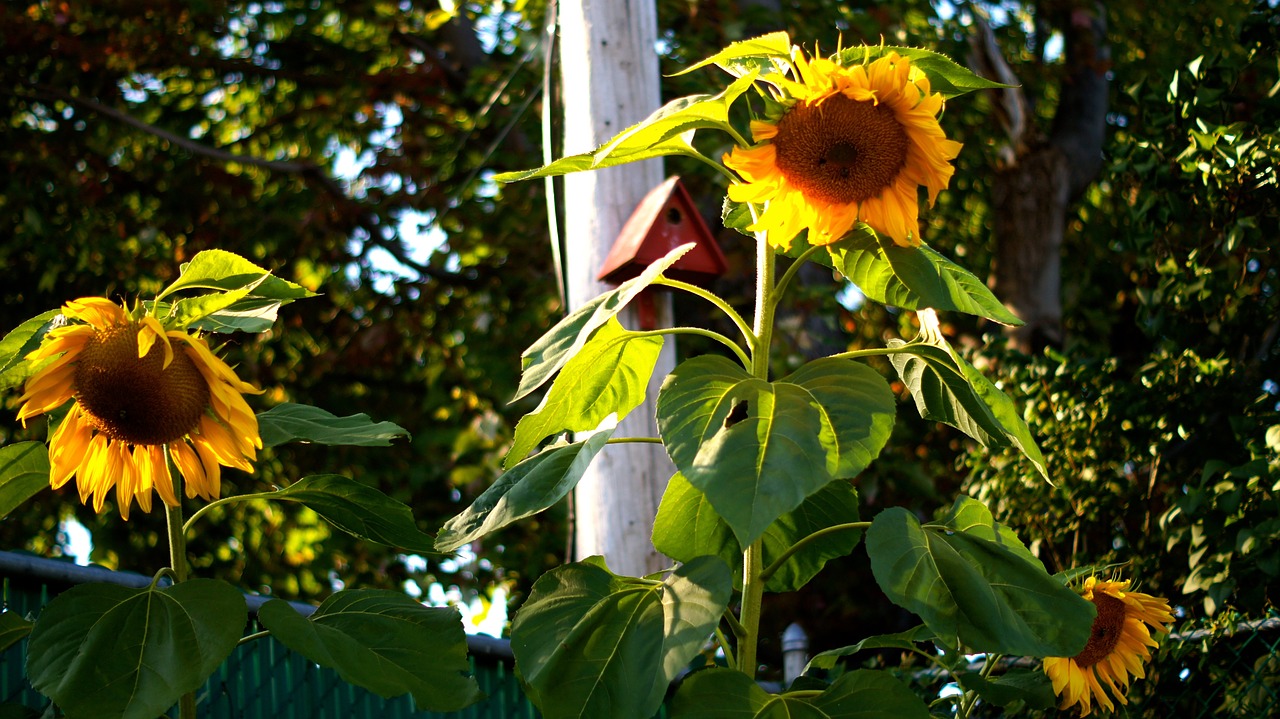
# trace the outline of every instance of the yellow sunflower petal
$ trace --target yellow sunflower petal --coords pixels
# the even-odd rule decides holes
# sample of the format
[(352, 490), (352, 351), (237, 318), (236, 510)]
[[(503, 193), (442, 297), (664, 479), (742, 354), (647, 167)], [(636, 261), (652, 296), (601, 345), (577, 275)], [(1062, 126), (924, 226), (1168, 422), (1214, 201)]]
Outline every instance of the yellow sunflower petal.
[(206, 473), (203, 464), (193, 448), (184, 441), (176, 441), (169, 445), (170, 455), (184, 479), (185, 494), (188, 498), (203, 497), (207, 499), (212, 499), (212, 492), (208, 490)]
[(146, 356), (155, 342), (160, 339), (164, 344), (164, 359), (162, 363), (162, 369), (167, 369), (173, 361), (173, 350), (166, 331), (159, 321), (153, 317), (148, 316), (141, 320), (141, 328), (137, 336), (138, 350), (138, 359)]
[(128, 317), (122, 308), (106, 298), (90, 297), (70, 301), (63, 306), (62, 313), (69, 318), (81, 320), (96, 328), (101, 328), (125, 322)]
[(52, 489), (57, 490), (64, 486), (76, 472), (86, 453), (93, 437), (91, 424), (87, 422), (77, 407), (74, 405), (49, 441), (50, 483)]

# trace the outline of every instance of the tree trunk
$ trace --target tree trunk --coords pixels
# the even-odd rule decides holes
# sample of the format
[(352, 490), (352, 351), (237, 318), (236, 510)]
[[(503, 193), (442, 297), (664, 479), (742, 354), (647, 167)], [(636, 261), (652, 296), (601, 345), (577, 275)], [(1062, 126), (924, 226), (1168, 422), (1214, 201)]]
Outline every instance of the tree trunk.
[[(660, 107), (658, 59), (654, 46), (658, 29), (654, 0), (582, 0), (561, 3), (561, 72), (565, 118), (565, 156), (591, 150)], [(575, 558), (603, 554), (613, 572), (642, 577), (670, 564), (651, 547), (652, 522), (668, 479), (675, 471), (661, 444), (630, 443), (608, 446), (594, 462), (574, 492)], [(570, 309), (575, 309), (611, 287), (596, 281), (596, 275), (619, 232), (641, 199), (664, 179), (660, 159), (602, 170), (571, 174), (564, 178), (567, 292)], [(657, 387), (674, 366), (674, 340), (668, 337), (655, 369), (647, 400), (620, 423), (614, 437), (657, 436), (655, 419)], [(672, 326), (670, 297), (660, 293), (655, 299), (658, 326)], [(636, 328), (634, 308), (626, 308), (618, 319), (626, 326)]]

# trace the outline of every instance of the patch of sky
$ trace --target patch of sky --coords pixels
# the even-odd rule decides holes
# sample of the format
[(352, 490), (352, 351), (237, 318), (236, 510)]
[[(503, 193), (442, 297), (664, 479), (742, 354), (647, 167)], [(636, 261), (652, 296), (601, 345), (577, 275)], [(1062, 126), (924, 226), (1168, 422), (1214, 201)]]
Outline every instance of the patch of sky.
[(62, 548), (66, 555), (73, 558), (77, 565), (88, 565), (93, 547), (91, 534), (87, 528), (74, 518), (69, 518), (60, 523), (60, 533), (65, 539)]
[[(500, 585), (494, 588), (490, 596), (476, 595), (468, 601), (459, 587), (451, 585), (447, 587), (439, 582), (432, 582), (424, 588), (411, 579), (404, 582), (403, 588), (406, 593), (428, 605), (441, 607), (448, 606), (456, 607), (462, 615), (464, 630), (469, 634), (486, 634), (496, 637), (501, 637), (508, 618), (506, 608), (508, 597), (507, 589)], [(440, 570), (446, 573), (456, 573), (474, 562), (482, 569), (491, 569), (491, 564), (486, 560), (479, 560), (469, 547), (463, 547), (456, 557), (440, 561)], [(420, 555), (401, 555), (401, 559), (411, 574), (421, 574), (428, 570), (428, 561)]]
[(865, 304), (866, 296), (856, 285), (851, 282), (846, 282), (842, 288), (837, 292), (836, 298), (838, 303), (846, 309), (850, 311), (856, 311), (862, 308)]

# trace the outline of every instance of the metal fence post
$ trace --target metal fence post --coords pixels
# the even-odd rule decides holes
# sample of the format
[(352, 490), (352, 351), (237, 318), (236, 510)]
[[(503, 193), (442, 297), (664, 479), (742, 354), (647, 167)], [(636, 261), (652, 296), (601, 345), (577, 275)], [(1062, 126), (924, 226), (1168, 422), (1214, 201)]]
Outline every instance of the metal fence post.
[(787, 626), (782, 634), (781, 647), (783, 654), (783, 664), (784, 686), (790, 686), (793, 681), (802, 674), (809, 659), (808, 655), (809, 639), (803, 628), (797, 623), (793, 622)]

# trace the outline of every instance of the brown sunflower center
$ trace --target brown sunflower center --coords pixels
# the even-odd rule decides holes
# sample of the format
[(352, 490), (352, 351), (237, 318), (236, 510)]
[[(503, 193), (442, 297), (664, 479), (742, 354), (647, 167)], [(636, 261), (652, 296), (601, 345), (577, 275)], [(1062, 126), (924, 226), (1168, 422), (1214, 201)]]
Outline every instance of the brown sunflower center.
[(774, 140), (778, 169), (788, 181), (806, 195), (831, 203), (859, 203), (880, 194), (893, 183), (906, 163), (909, 144), (907, 133), (887, 104), (855, 100), (838, 93), (817, 104), (798, 103), (780, 119)]
[(1093, 623), (1090, 638), (1084, 650), (1073, 659), (1080, 667), (1090, 667), (1102, 660), (1110, 654), (1120, 639), (1126, 617), (1125, 603), (1119, 599), (1100, 592), (1095, 592), (1092, 600), (1097, 610), (1097, 615)]
[(180, 347), (174, 347), (173, 358), (168, 368), (162, 368), (165, 353), (162, 341), (156, 341), (144, 358), (139, 358), (137, 337), (142, 325), (136, 323), (124, 323), (101, 329), (88, 341), (77, 362), (74, 379), (77, 399), (96, 427), (111, 439), (137, 445), (160, 445), (175, 441), (195, 429), (210, 400), (209, 386), (193, 362)]

